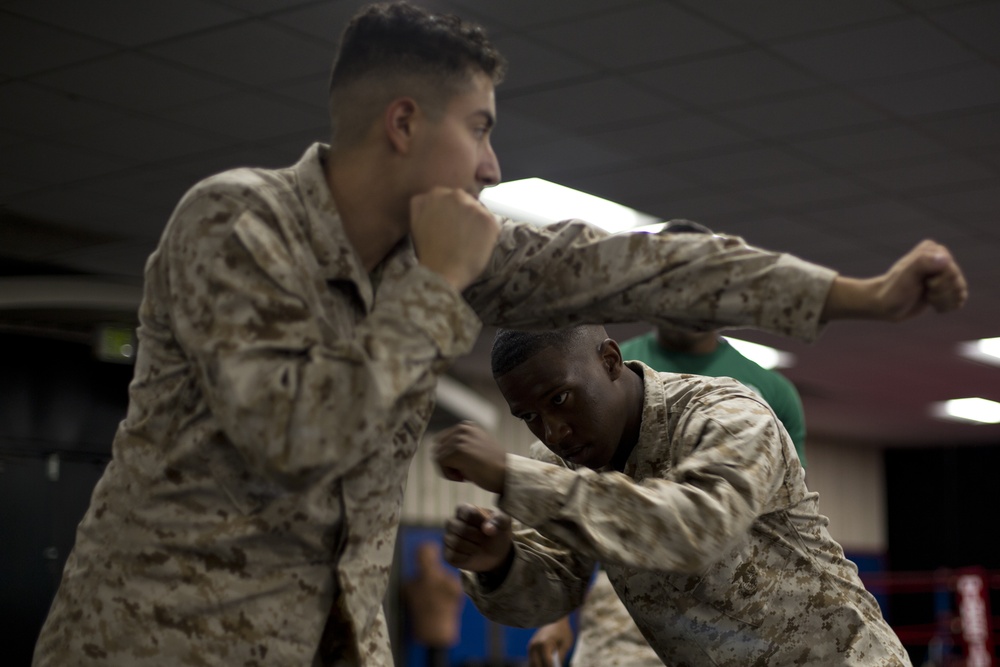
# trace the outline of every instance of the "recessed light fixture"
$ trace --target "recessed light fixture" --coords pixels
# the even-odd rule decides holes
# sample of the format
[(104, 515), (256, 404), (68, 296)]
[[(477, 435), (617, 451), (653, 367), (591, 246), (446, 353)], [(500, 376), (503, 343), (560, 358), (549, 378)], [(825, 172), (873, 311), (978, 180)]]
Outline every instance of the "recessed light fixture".
[(613, 233), (659, 222), (658, 218), (602, 198), (539, 178), (528, 178), (504, 183), (483, 190), (479, 199), (495, 214), (541, 225), (546, 225), (569, 219), (580, 219)]
[(968, 358), (985, 363), (996, 365), (1000, 365), (1000, 338), (985, 338), (979, 340), (961, 343), (958, 348), (959, 354)]
[(975, 423), (995, 424), (1000, 423), (1000, 403), (994, 401), (976, 397), (943, 401), (932, 406), (932, 414), (940, 418)]
[(785, 368), (795, 365), (795, 355), (771, 347), (743, 340), (731, 338), (727, 336), (726, 340), (741, 354), (767, 369)]

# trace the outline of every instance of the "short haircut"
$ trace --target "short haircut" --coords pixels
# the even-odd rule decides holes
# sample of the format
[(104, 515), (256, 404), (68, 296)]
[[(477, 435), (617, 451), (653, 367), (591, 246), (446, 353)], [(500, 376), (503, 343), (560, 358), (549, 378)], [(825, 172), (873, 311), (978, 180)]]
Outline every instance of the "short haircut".
[(491, 353), (491, 364), (493, 377), (498, 378), (518, 367), (534, 355), (549, 347), (557, 346), (564, 350), (579, 346), (582, 342), (600, 337), (602, 341), (606, 336), (603, 327), (596, 325), (583, 325), (551, 330), (524, 331), (500, 329), (496, 332)]
[(469, 84), (473, 73), (482, 72), (498, 86), (506, 72), (506, 61), (487, 38), (484, 30), (453, 15), (435, 14), (405, 2), (372, 4), (356, 13), (342, 34), (330, 81), (330, 101), (334, 146), (348, 146), (359, 140), (371, 123), (390, 101), (400, 96), (412, 96), (432, 114), (440, 114), (449, 98)]

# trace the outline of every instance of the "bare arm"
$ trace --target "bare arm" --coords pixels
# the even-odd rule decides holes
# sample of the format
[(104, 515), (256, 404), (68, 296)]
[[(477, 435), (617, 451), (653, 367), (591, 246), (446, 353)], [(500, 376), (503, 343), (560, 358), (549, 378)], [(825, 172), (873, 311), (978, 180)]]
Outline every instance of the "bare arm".
[(893, 265), (885, 274), (867, 279), (860, 279), (838, 276), (833, 282), (822, 313), (823, 322), (838, 319), (875, 319), (893, 321), (902, 321), (920, 314), (930, 307), (942, 313), (962, 307), (968, 296), (967, 283), (959, 266), (946, 248), (932, 241), (923, 241)]

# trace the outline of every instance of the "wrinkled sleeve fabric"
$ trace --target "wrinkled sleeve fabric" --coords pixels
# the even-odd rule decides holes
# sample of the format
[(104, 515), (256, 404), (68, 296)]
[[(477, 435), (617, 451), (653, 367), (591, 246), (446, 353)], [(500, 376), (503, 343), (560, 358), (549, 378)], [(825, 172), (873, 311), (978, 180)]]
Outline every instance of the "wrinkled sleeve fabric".
[(580, 606), (584, 599), (595, 563), (592, 559), (572, 551), (531, 529), (516, 525), (514, 555), (510, 570), (501, 584), (495, 588), (490, 588), (475, 574), (463, 571), (463, 581), (466, 591), (483, 614), (494, 621), (515, 627), (538, 627), (562, 618)]
[(821, 331), (820, 315), (836, 272), (791, 256), (750, 247), (741, 238), (702, 234), (660, 234), (632, 233), (612, 235), (580, 221), (566, 221), (545, 228), (506, 220), (490, 265), (482, 277), (465, 291), (466, 297), (485, 323), (512, 328), (559, 327), (580, 323), (646, 320), (655, 323), (671, 323), (706, 330), (727, 326), (753, 327), (812, 341)]
[[(307, 483), (317, 475), (343, 474), (369, 455), (373, 447), (391, 446), (391, 432), (401, 424), (394, 406), (410, 392), (426, 391), (451, 359), (470, 350), (481, 324), (459, 294), (434, 272), (415, 265), (406, 278), (381, 289), (372, 310), (357, 323), (348, 309), (322, 312), (320, 292), (326, 285), (304, 266), (309, 260), (280, 223), (280, 215), (218, 186), (189, 194), (176, 213), (161, 248), (171, 295), (170, 313), (179, 343), (195, 367), (209, 409), (252, 469), (292, 489)], [(329, 331), (351, 331), (346, 338)], [(335, 321), (341, 317), (352, 320), (349, 325)], [(324, 332), (321, 318), (331, 319)]]
[(699, 408), (687, 410), (674, 436), (679, 439), (677, 464), (663, 477), (650, 477), (638, 482), (618, 472), (597, 473), (588, 469), (574, 470), (555, 464), (509, 455), (505, 486), (499, 508), (576, 553), (605, 562), (646, 570), (695, 573), (703, 570), (745, 538), (754, 520), (764, 512), (782, 484), (786, 464), (780, 439), (782, 431), (770, 409), (759, 399), (723, 393), (719, 397), (702, 397)]

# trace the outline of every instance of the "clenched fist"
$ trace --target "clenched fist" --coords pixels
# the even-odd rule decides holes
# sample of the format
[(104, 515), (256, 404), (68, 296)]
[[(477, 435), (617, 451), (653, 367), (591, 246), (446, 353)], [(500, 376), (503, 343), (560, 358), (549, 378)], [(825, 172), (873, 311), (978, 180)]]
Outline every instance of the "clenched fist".
[(418, 259), (426, 267), (440, 274), (459, 291), (471, 284), (484, 270), (491, 255), (499, 234), (500, 226), (494, 215), (472, 195), (460, 189), (437, 187), (430, 191), (413, 197), (410, 203), (410, 232)]

